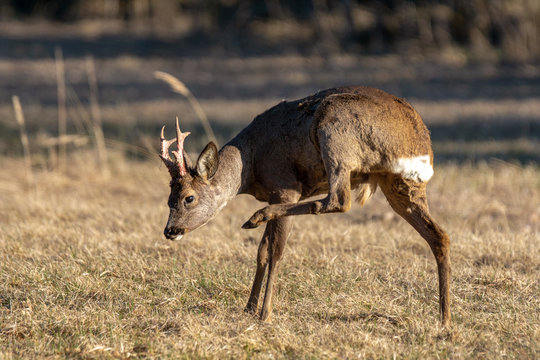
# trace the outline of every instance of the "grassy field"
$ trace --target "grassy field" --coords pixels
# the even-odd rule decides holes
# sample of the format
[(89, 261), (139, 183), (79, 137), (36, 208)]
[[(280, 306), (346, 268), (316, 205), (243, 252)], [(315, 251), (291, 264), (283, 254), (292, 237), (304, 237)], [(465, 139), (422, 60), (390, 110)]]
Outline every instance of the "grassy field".
[[(24, 358), (435, 358), (540, 358), (540, 65), (466, 64), (460, 56), (438, 59), (337, 55), (328, 57), (287, 55), (242, 58), (233, 56), (138, 57), (133, 55), (95, 58), (100, 94), (100, 106), (109, 153), (110, 175), (99, 173), (92, 145), (69, 147), (69, 165), (65, 175), (56, 170), (40, 140), (57, 134), (57, 111), (55, 65), (51, 56), (17, 57), (20, 52), (52, 53), (41, 44), (75, 44), (76, 37), (47, 38), (47, 33), (36, 42), (11, 34), (11, 53), (0, 52), (0, 311), (0, 360)], [(155, 153), (160, 127), (180, 114), (184, 130), (193, 132), (185, 143), (188, 151), (199, 152), (207, 140), (190, 106), (152, 76), (154, 70), (168, 71), (183, 80), (198, 98), (222, 144), (258, 114), (281, 99), (301, 97), (327, 87), (351, 84), (373, 85), (405, 98), (418, 109), (431, 131), (436, 159), (435, 175), (428, 188), (431, 211), (452, 238), (452, 326), (446, 330), (439, 327), (436, 265), (428, 246), (410, 226), (394, 214), (379, 191), (365, 206), (340, 215), (297, 217), (282, 263), (274, 303), (273, 323), (264, 324), (244, 312), (254, 272), (256, 251), (263, 229), (243, 230), (239, 227), (263, 204), (243, 195), (234, 200), (210, 223), (173, 244), (161, 236), (167, 217), (168, 174)], [(68, 95), (68, 134), (89, 135), (88, 89), (84, 56), (71, 56), (68, 48), (65, 64)], [(11, 101), (12, 95), (19, 95), (26, 116), (35, 180), (28, 185)], [(100, 45), (89, 39), (86, 44)]]
[(0, 357), (143, 358), (211, 357), (222, 358), (327, 358), (449, 357), (454, 358), (537, 358), (540, 352), (540, 278), (540, 170), (534, 166), (519, 167), (500, 162), (439, 166), (429, 188), (432, 211), (448, 231), (452, 240), (453, 281), (452, 286), (453, 326), (445, 331), (438, 326), (436, 265), (427, 244), (405, 222), (393, 214), (380, 192), (363, 208), (342, 215), (308, 216), (297, 218), (280, 273), (273, 322), (265, 325), (243, 311), (254, 272), (256, 251), (261, 230), (247, 231), (239, 227), (261, 204), (247, 197), (240, 197), (226, 207), (214, 221), (176, 243), (166, 241), (161, 234), (168, 212), (166, 205), (168, 174), (157, 158), (154, 162), (115, 161), (112, 178), (98, 176), (85, 154), (71, 158), (68, 176), (40, 171), (35, 185), (27, 187), (20, 161), (3, 157), (0, 178), (0, 285)]

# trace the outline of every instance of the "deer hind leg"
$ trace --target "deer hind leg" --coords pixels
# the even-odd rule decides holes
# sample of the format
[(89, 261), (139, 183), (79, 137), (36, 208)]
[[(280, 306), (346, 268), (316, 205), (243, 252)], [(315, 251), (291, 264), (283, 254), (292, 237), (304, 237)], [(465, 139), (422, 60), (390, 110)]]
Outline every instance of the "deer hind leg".
[(450, 297), (449, 292), (450, 284), (450, 239), (446, 233), (435, 221), (429, 213), (426, 195), (426, 183), (415, 183), (411, 181), (405, 180), (395, 175), (389, 175), (380, 179), (379, 184), (383, 192), (394, 210), (416, 229), (421, 236), (427, 241), (436, 259), (438, 271), (439, 289), (439, 304), (441, 321), (444, 326), (449, 325), (451, 316), (450, 313)]
[(242, 227), (246, 229), (258, 227), (258, 226), (271, 220), (277, 219), (288, 216), (311, 214), (320, 214), (338, 212), (345, 212), (349, 210), (351, 206), (351, 190), (350, 175), (351, 171), (341, 166), (337, 166), (334, 168), (327, 168), (329, 183), (329, 192), (327, 196), (321, 200), (317, 200), (291, 204), (277, 204), (268, 206), (255, 212), (252, 216)]

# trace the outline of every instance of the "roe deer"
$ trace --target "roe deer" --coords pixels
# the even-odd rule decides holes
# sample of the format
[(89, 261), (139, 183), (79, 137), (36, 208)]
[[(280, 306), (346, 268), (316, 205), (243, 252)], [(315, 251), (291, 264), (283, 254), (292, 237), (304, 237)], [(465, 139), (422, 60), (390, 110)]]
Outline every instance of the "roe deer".
[[(237, 194), (249, 194), (270, 204), (256, 212), (242, 227), (248, 229), (267, 223), (258, 251), (256, 271), (246, 311), (256, 312), (264, 275), (268, 265), (268, 275), (264, 300), (260, 316), (263, 321), (270, 319), (272, 308), (272, 296), (280, 262), (291, 226), (291, 215), (345, 212), (351, 207), (351, 189), (358, 190), (358, 203), (364, 204), (379, 186), (393, 209), (416, 229), (428, 243), (435, 257), (438, 269), (440, 314), (443, 325), (450, 324), (449, 284), (450, 280), (449, 237), (430, 215), (426, 195), (426, 184), (433, 174), (433, 156), (429, 133), (420, 116), (407, 102), (378, 89), (366, 87), (343, 87), (325, 90), (297, 101), (284, 101), (261, 114), (218, 152), (215, 143), (209, 142), (193, 166), (183, 149), (183, 140), (190, 133), (182, 133), (176, 121), (176, 139), (166, 141), (161, 131), (161, 156), (172, 177), (169, 201), (170, 213), (164, 233), (169, 240), (180, 239), (184, 234), (205, 224)], [(168, 147), (176, 141), (179, 151), (174, 151), (175, 159), (169, 157)], [(312, 196), (327, 193), (326, 197), (320, 200), (298, 202)]]

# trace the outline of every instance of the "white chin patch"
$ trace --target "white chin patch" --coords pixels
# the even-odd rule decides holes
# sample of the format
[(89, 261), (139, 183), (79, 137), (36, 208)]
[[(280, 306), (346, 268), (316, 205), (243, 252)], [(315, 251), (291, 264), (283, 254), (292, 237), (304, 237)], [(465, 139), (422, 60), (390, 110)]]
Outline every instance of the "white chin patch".
[(424, 156), (420, 156), (408, 158), (398, 158), (393, 164), (392, 168), (392, 172), (396, 174), (401, 174), (404, 178), (418, 182), (427, 182), (432, 176), (434, 172), (430, 162), (429, 154)]
[(177, 235), (173, 240), (173, 241), (177, 241), (181, 239), (183, 236), (184, 235)]

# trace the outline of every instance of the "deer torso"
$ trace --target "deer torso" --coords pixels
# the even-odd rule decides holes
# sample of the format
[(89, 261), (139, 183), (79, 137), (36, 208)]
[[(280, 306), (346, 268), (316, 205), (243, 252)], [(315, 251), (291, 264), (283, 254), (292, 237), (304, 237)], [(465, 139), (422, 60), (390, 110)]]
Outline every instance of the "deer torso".
[[(249, 148), (250, 154), (246, 162), (250, 166), (249, 185), (242, 191), (254, 195), (258, 200), (267, 201), (270, 193), (287, 189), (294, 189), (300, 192), (302, 198), (327, 193), (328, 181), (323, 159), (328, 151), (333, 151), (340, 164), (351, 168), (351, 184), (353, 188), (367, 181), (371, 173), (382, 172), (410, 172), (413, 166), (414, 173), (408, 175), (421, 181), (429, 179), (433, 156), (428, 131), (416, 111), (405, 101), (380, 90), (367, 87), (343, 87), (326, 90), (305, 98), (293, 101), (283, 101), (255, 118), (251, 124), (229, 143), (240, 148)], [(418, 174), (418, 164), (423, 167), (424, 173)]]

